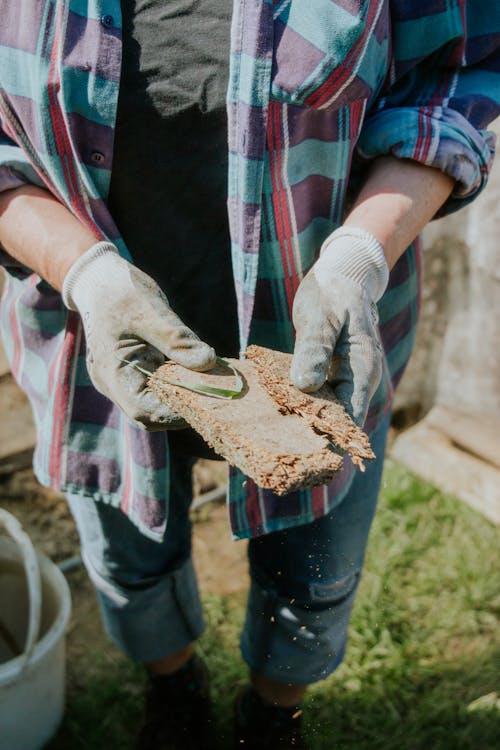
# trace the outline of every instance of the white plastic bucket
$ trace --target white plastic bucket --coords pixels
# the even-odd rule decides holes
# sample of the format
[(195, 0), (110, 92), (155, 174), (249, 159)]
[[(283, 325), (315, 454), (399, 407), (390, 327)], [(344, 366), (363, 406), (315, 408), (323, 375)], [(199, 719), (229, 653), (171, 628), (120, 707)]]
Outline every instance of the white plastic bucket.
[(56, 733), (64, 712), (65, 686), (65, 632), (71, 609), (70, 590), (63, 575), (49, 559), (34, 549), (27, 535), (14, 516), (0, 508), (0, 750), (40, 750)]

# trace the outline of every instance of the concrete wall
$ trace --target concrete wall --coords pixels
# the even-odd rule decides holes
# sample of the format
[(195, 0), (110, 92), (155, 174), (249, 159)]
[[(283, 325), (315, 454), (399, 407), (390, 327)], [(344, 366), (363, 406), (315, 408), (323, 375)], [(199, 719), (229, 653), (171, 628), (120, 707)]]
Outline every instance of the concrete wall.
[[(396, 414), (406, 415), (408, 421), (423, 417), (435, 403), (462, 411), (500, 417), (500, 153), (487, 186), (480, 197), (467, 208), (444, 219), (432, 222), (424, 233), (424, 282), (422, 312), (417, 338), (417, 345), (396, 397)], [(492, 127), (500, 138), (500, 119)]]

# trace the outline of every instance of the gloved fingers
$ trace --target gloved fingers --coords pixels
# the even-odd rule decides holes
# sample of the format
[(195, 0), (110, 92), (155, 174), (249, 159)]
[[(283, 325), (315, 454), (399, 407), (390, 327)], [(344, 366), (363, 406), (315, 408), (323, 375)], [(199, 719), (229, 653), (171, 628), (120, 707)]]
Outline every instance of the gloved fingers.
[(332, 353), (336, 342), (337, 332), (340, 328), (339, 322), (327, 316), (323, 308), (321, 294), (314, 275), (309, 274), (302, 281), (295, 297), (293, 309), (293, 320), (296, 331), (296, 338), (290, 373), (291, 382), (303, 392), (313, 392), (319, 389), (327, 379)]
[(120, 340), (115, 352), (101, 351), (98, 356), (87, 356), (87, 365), (91, 379), (95, 387), (117, 405), (130, 418), (146, 429), (151, 430), (180, 429), (188, 425), (172, 409), (161, 402), (155, 394), (147, 390), (147, 374), (137, 369), (136, 365), (151, 373), (164, 362), (164, 356), (157, 350), (133, 339)]
[(362, 427), (365, 421), (370, 402), (379, 384), (382, 372), (382, 360), (381, 349), (377, 339), (373, 334), (365, 331), (350, 333), (347, 328), (343, 331), (333, 356), (329, 376), (329, 381), (337, 397), (351, 415), (356, 423)]
[(187, 422), (168, 406), (159, 401), (158, 397), (150, 391), (144, 390), (131, 405), (133, 407), (127, 415), (147, 431), (177, 430), (186, 428), (189, 426)]
[(333, 347), (312, 332), (309, 335), (306, 331), (297, 336), (290, 371), (290, 379), (293, 385), (307, 393), (316, 392), (326, 381)]
[(182, 366), (189, 369), (201, 372), (212, 369), (216, 363), (216, 354), (214, 349), (206, 343), (201, 340), (192, 330), (187, 327), (177, 318), (178, 324), (169, 328), (162, 338), (154, 336), (151, 342), (158, 347), (166, 356)]
[(188, 328), (170, 308), (166, 307), (162, 315), (148, 315), (146, 326), (140, 321), (134, 324), (133, 333), (160, 351), (168, 358), (189, 369), (199, 371), (209, 370), (215, 365), (216, 355), (213, 348), (201, 340), (192, 330)]
[[(118, 363), (117, 375), (115, 385), (115, 392), (110, 394), (115, 402), (126, 414), (130, 418), (148, 430), (180, 429), (187, 426), (184, 420), (180, 417), (168, 406), (160, 401), (156, 395), (147, 389), (147, 376), (131, 364)], [(154, 357), (144, 356), (136, 363), (149, 370)]]
[(131, 322), (131, 332), (139, 338), (155, 347), (168, 358), (189, 369), (203, 371), (211, 369), (216, 364), (216, 355), (214, 349), (203, 341), (189, 328), (182, 321), (171, 308), (166, 297), (153, 279), (138, 269), (134, 269), (132, 280), (139, 299), (142, 301), (142, 306), (136, 312)]
[(121, 369), (128, 366), (128, 362), (140, 367), (150, 373), (152, 373), (165, 362), (165, 356), (156, 347), (149, 345), (142, 340), (130, 335), (121, 335), (116, 344), (116, 357), (115, 366)]

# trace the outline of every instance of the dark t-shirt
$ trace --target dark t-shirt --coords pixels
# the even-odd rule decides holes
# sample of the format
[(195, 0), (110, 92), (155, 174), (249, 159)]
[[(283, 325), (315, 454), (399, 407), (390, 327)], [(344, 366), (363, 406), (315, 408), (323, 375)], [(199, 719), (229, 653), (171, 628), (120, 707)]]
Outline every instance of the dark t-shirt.
[(225, 101), (228, 73), (231, 4), (229, 0), (122, 0), (123, 50), (122, 70), (109, 203), (111, 212), (137, 265), (153, 276), (164, 290), (174, 311), (222, 356), (236, 355), (238, 351), (236, 307), (232, 275), (226, 203), (227, 189), (227, 136)]

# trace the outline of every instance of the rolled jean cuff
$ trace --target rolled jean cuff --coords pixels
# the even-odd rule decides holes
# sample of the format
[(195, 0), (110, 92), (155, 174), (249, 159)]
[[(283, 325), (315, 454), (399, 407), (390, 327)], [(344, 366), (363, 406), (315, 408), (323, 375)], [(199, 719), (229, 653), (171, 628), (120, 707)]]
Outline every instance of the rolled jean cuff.
[(246, 619), (241, 638), (241, 651), (243, 658), (252, 670), (274, 681), (296, 685), (308, 685), (324, 679), (336, 669), (343, 660), (346, 647), (348, 626), (359, 579), (361, 572), (353, 572), (344, 578), (325, 583), (324, 596), (318, 591), (310, 603), (301, 602), (266, 591), (253, 580), (250, 588)]
[(140, 588), (123, 586), (103, 578), (86, 563), (89, 574), (97, 590), (106, 632), (114, 644), (131, 659), (140, 662), (154, 661), (179, 651), (199, 637), (204, 629), (204, 619), (192, 560), (188, 559), (181, 567), (160, 577), (150, 585)]

